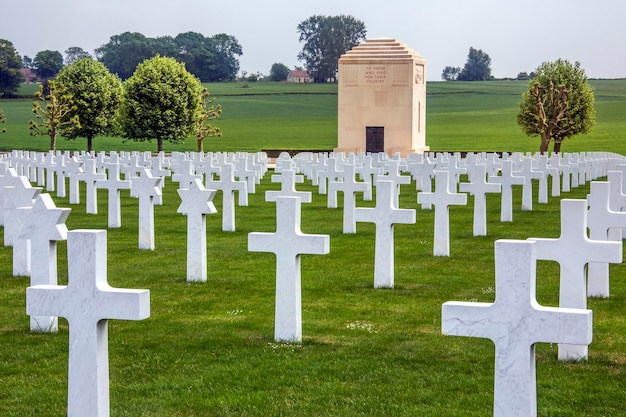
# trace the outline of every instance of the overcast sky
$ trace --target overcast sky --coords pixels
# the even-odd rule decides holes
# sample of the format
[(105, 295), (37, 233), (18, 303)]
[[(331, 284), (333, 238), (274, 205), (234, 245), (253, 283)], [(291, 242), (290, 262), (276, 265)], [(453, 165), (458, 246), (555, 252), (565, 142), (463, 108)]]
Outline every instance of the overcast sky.
[(155, 37), (193, 31), (209, 36), (220, 33), (236, 36), (243, 49), (240, 59), (241, 69), (251, 73), (268, 73), (273, 63), (280, 62), (291, 68), (303, 64), (297, 61), (297, 54), (301, 49), (296, 28), (299, 23), (313, 15), (351, 15), (365, 23), (368, 38), (383, 37), (396, 38), (422, 55), (427, 61), (427, 80), (439, 80), (444, 66), (463, 67), (470, 47), (481, 49), (491, 57), (494, 77), (514, 77), (521, 71), (530, 72), (543, 62), (561, 58), (580, 62), (590, 78), (626, 78), (626, 0), (324, 0), (92, 0), (32, 0), (25, 2), (3, 0), (0, 9), (0, 38), (10, 40), (22, 56), (27, 55), (32, 58), (41, 50), (55, 50), (63, 53), (68, 47), (78, 46), (90, 52), (109, 41), (110, 37), (128, 31)]

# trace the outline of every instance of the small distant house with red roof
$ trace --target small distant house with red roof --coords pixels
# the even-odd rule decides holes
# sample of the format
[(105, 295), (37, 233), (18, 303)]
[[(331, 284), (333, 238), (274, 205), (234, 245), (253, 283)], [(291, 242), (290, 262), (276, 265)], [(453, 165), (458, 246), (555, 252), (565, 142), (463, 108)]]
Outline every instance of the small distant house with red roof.
[(25, 80), (23, 81), (27, 84), (31, 84), (35, 82), (37, 78), (35, 71), (29, 68), (21, 68), (20, 70), (23, 74)]
[(288, 75), (287, 78), (287, 82), (296, 83), (309, 83), (313, 82), (313, 80), (309, 75), (308, 71), (304, 70), (290, 70)]

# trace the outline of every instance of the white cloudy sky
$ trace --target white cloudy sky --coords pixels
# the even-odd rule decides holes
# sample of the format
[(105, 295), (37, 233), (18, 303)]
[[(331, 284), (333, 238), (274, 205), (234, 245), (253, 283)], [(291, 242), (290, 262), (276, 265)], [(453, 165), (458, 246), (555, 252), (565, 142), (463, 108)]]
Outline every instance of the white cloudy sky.
[(56, 50), (62, 53), (70, 46), (78, 46), (90, 52), (109, 41), (110, 36), (129, 31), (152, 37), (195, 31), (209, 36), (222, 32), (235, 36), (244, 49), (240, 61), (242, 71), (268, 73), (273, 63), (280, 62), (290, 67), (298, 65), (297, 55), (301, 48), (296, 30), (298, 23), (315, 14), (328, 15), (348, 14), (364, 22), (368, 30), (368, 38), (393, 36), (426, 57), (428, 80), (439, 80), (442, 69), (447, 65), (463, 67), (470, 47), (483, 50), (491, 56), (493, 75), (497, 77), (514, 77), (521, 71), (531, 72), (542, 62), (559, 58), (580, 62), (590, 78), (609, 78), (626, 77), (626, 2), (622, 0), (298, 0), (35, 0), (20, 2), (3, 0), (0, 9), (0, 38), (10, 40), (21, 55), (33, 57), (40, 50)]

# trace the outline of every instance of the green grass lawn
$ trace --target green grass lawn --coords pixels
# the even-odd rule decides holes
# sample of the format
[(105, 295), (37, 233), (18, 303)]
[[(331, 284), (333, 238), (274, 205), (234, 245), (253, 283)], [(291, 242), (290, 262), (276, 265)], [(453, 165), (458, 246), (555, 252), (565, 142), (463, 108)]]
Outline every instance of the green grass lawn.
[[(302, 260), (303, 344), (278, 344), (273, 342), (274, 292), (274, 255), (247, 252), (247, 233), (275, 230), (275, 206), (264, 202), (264, 191), (279, 187), (269, 181), (269, 173), (245, 207), (237, 207), (237, 232), (221, 232), (221, 214), (208, 216), (208, 283), (185, 283), (185, 217), (176, 213), (179, 202), (175, 184), (168, 181), (164, 191), (164, 205), (156, 207), (156, 251), (137, 250), (137, 201), (123, 191), (122, 228), (108, 230), (108, 275), (111, 286), (151, 290), (151, 318), (140, 322), (109, 322), (111, 416), (246, 416), (291, 415), (314, 416), (487, 416), (492, 414), (494, 347), (489, 340), (441, 336), (441, 303), (452, 300), (493, 302), (494, 296), (493, 242), (499, 238), (557, 237), (559, 233), (559, 200), (551, 197), (549, 204), (535, 204), (533, 212), (520, 212), (521, 192), (517, 189), (513, 223), (499, 223), (499, 196), (488, 196), (488, 237), (472, 237), (472, 198), (467, 206), (451, 208), (451, 257), (433, 257), (433, 212), (417, 209), (417, 225), (396, 225), (395, 289), (373, 290), (374, 226), (359, 222), (356, 235), (342, 235), (342, 209), (326, 209), (326, 198), (307, 182), (297, 188), (314, 192), (313, 204), (302, 204), (302, 232), (330, 234), (331, 253), (323, 256), (305, 255)], [(623, 414), (626, 338), (624, 265), (611, 266), (611, 299), (589, 301), (594, 313), (594, 338), (587, 363), (562, 363), (556, 360), (556, 345), (537, 345), (538, 408), (540, 416), (617, 416)], [(11, 277), (11, 248), (2, 248), (0, 257), (0, 416), (61, 416), (66, 412), (68, 327), (61, 318), (59, 334), (30, 334), (24, 307), (28, 279)], [(538, 263), (538, 301), (545, 305), (557, 305), (559, 274), (554, 262)], [(99, 215), (86, 215), (84, 205), (72, 206), (67, 228), (107, 229), (106, 193), (99, 193)], [(414, 184), (402, 188), (401, 208), (417, 208)], [(61, 284), (67, 279), (66, 244), (59, 242), (59, 273)], [(584, 185), (563, 197), (584, 199), (589, 187)], [(59, 207), (70, 207), (66, 199), (55, 199)], [(221, 210), (221, 197), (218, 193), (215, 204)], [(359, 199), (358, 206), (372, 205)]]
[[(472, 197), (467, 206), (451, 208), (451, 257), (433, 257), (433, 212), (418, 209), (414, 184), (402, 186), (401, 208), (417, 208), (417, 225), (396, 225), (395, 289), (373, 290), (374, 225), (358, 223), (356, 235), (342, 234), (342, 209), (326, 209), (326, 196), (318, 195), (308, 180), (297, 189), (313, 192), (313, 203), (302, 205), (302, 232), (330, 234), (331, 252), (327, 255), (302, 256), (303, 344), (278, 344), (273, 342), (275, 263), (273, 254), (247, 252), (247, 233), (275, 231), (275, 205), (264, 202), (264, 191), (278, 188), (267, 173), (247, 207), (236, 207), (237, 232), (221, 232), (221, 214), (208, 216), (208, 283), (186, 284), (186, 218), (175, 212), (180, 202), (174, 184), (167, 180), (162, 205), (155, 208), (156, 251), (138, 251), (137, 200), (122, 192), (122, 228), (108, 230), (108, 280), (115, 287), (151, 290), (151, 318), (138, 322), (110, 321), (109, 326), (111, 417), (274, 416), (491, 416), (493, 404), (494, 347), (489, 340), (441, 336), (441, 304), (450, 301), (494, 301), (494, 240), (560, 236), (559, 200), (551, 197), (548, 204), (534, 203), (534, 212), (521, 212), (521, 188), (514, 189), (514, 222), (499, 222), (500, 196), (488, 195), (488, 237), (472, 237)], [(557, 345), (537, 344), (538, 416), (622, 416), (626, 395), (626, 287), (624, 265), (611, 265), (611, 298), (588, 301), (594, 312), (594, 338), (587, 363), (563, 363), (556, 360)], [(12, 248), (0, 249), (0, 416), (59, 416), (66, 415), (68, 334), (67, 322), (61, 318), (59, 334), (30, 334), (25, 308), (25, 292), (29, 279), (12, 277)], [(301, 148), (335, 146), (315, 132), (336, 133), (336, 96), (331, 86), (307, 86), (316, 94), (284, 94), (283, 86), (258, 84), (245, 89), (233, 84), (210, 86), (220, 103), (232, 103), (221, 122), (226, 136), (209, 142), (218, 149), (231, 150), (280, 147)], [(512, 117), (525, 83), (433, 83), (429, 88), (429, 145), (434, 149), (465, 150), (535, 150), (539, 143), (521, 135)], [(586, 144), (588, 150), (610, 150), (622, 153), (623, 111), (626, 101), (626, 81), (600, 81), (596, 86), (598, 125), (592, 135), (574, 139), (565, 152)], [(106, 193), (99, 192), (99, 215), (86, 215), (84, 205), (70, 206), (67, 199), (54, 198), (58, 207), (72, 207), (67, 228), (107, 229)], [(537, 297), (541, 305), (558, 305), (559, 270), (555, 262), (538, 262)], [(0, 101), (9, 119), (28, 118), (29, 100)], [(144, 143), (122, 143), (116, 139), (97, 138), (96, 149), (151, 149)], [(11, 132), (0, 136), (7, 148), (45, 149), (45, 139), (24, 137), (25, 146), (16, 146)], [(58, 243), (59, 283), (67, 282), (66, 243)], [(584, 199), (589, 191), (588, 183), (561, 197)], [(221, 193), (214, 202), (221, 212)], [(358, 198), (357, 206), (373, 205)], [(81, 143), (61, 140), (67, 147)], [(264, 94), (246, 95), (258, 88)]]
[[(205, 139), (205, 151), (258, 151), (264, 149), (334, 149), (337, 145), (337, 85), (270, 83), (243, 83), (216, 83), (207, 85), (211, 93), (223, 107), (222, 118), (214, 124), (222, 129), (224, 137)], [(432, 82), (428, 84), (427, 109), (427, 144), (434, 150), (491, 151), (507, 151), (536, 152), (539, 147), (539, 139), (524, 136), (515, 119), (522, 93), (527, 87), (527, 83), (520, 81), (494, 81), (490, 82)], [(592, 80), (596, 97), (597, 124), (591, 133), (572, 138), (563, 145), (563, 152), (593, 151), (609, 151), (626, 154), (626, 141), (621, 139), (626, 127), (626, 80)], [(49, 150), (48, 138), (29, 136), (28, 121), (32, 116), (30, 99), (0, 100), (0, 106), (7, 115), (7, 133), (0, 135), (0, 151), (18, 149)], [(133, 151), (156, 150), (156, 143), (124, 141), (119, 138), (97, 137), (94, 142), (95, 151), (126, 150)], [(191, 138), (183, 144), (165, 143), (165, 151), (196, 151), (195, 139)], [(56, 149), (86, 149), (86, 140), (68, 141), (60, 138)], [(25, 95), (34, 92), (34, 86), (24, 86), (20, 94)]]

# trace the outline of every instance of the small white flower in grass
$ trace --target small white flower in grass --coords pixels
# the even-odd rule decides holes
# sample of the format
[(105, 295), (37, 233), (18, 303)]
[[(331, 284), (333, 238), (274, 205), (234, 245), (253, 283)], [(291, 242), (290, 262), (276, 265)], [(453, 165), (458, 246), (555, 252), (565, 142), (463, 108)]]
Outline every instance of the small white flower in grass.
[(494, 287), (493, 287), (489, 286), (491, 287), (483, 288), (482, 289), (483, 294), (491, 294), (495, 293), (495, 291)]
[(293, 344), (285, 342), (281, 343), (268, 342), (266, 346), (271, 347), (274, 352), (281, 351), (288, 351), (295, 352), (303, 347), (302, 346), (301, 344)]
[(356, 322), (348, 323), (345, 327), (351, 330), (365, 330), (369, 333), (379, 333), (372, 327), (374, 326), (370, 323), (362, 323), (358, 321), (354, 321)]
[(242, 311), (244, 310), (234, 309), (236, 310), (228, 311), (227, 314), (230, 315), (238, 315), (244, 312)]

